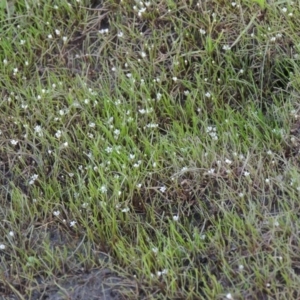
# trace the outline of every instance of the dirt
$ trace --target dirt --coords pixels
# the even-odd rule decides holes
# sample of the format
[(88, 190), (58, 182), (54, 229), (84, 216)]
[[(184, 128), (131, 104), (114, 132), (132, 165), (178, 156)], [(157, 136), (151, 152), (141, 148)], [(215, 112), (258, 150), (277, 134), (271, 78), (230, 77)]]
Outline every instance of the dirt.
[(44, 292), (42, 287), (40, 291), (35, 292), (35, 296), (30, 299), (36, 300), (39, 299), (63, 300), (67, 299), (78, 300), (87, 299), (91, 300), (95, 299), (102, 300), (109, 300), (126, 299), (123, 293), (127, 289), (134, 291), (136, 288), (133, 282), (127, 281), (115, 274), (110, 269), (104, 268), (102, 269), (97, 269), (93, 270), (88, 273), (84, 273), (73, 276), (67, 276), (65, 279), (59, 280), (53, 284), (49, 285), (46, 284)]

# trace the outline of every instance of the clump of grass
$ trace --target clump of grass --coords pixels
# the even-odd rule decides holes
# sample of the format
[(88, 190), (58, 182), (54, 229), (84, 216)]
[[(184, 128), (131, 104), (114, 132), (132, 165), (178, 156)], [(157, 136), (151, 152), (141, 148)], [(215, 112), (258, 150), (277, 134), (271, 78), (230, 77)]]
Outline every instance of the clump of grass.
[(1, 294), (22, 299), (39, 299), (45, 295), (54, 297), (60, 293), (66, 297), (109, 297), (108, 290), (127, 299), (293, 299), (298, 297), (299, 273), (298, 201), (300, 188), (299, 161), (298, 47), (298, 13), (294, 2), (253, 5), (253, 1), (226, 3), (218, 1), (176, 2), (90, 1), (57, 1), (19, 1), (7, 4), (0, 13), (1, 31), (0, 35), (1, 87), (0, 117), (1, 244), (2, 261)]

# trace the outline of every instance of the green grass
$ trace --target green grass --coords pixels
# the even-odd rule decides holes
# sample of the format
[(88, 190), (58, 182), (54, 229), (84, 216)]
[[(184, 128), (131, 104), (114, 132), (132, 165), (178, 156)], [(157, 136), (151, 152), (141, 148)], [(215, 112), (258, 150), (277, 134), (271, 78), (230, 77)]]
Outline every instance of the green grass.
[[(300, 279), (299, 232), (300, 194), (299, 53), (299, 5), (290, 1), (242, 1), (234, 3), (219, 0), (205, 1), (155, 1), (143, 4), (128, 0), (80, 1), (16, 0), (3, 2), (0, 7), (0, 83), (1, 89), (0, 112), (0, 252), (0, 294), (15, 299), (58, 299), (155, 299), (298, 299)], [(108, 277), (116, 295), (101, 293), (98, 287), (109, 290)]]

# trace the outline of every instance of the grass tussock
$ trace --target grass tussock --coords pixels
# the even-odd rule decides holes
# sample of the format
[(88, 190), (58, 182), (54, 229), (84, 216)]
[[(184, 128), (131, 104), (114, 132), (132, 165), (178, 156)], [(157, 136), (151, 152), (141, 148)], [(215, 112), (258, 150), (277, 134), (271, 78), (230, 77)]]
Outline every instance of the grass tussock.
[(298, 299), (300, 279), (299, 232), (300, 194), (299, 155), (300, 128), (299, 117), (299, 4), (291, 1), (166, 1), (138, 2), (129, 0), (79, 1), (18, 0), (0, 2), (0, 83), (1, 89), (0, 112), (0, 267), (0, 294), (11, 299)]

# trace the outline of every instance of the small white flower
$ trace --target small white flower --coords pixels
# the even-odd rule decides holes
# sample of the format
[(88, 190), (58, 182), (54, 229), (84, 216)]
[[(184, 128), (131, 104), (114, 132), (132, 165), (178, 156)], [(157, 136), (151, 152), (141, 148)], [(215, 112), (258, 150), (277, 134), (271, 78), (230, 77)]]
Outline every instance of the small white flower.
[(265, 181), (267, 184), (270, 183), (270, 179), (268, 178), (266, 179), (265, 180)]
[(157, 247), (153, 247), (152, 250), (153, 253), (156, 254), (158, 253), (159, 249)]
[(163, 194), (165, 192), (167, 188), (165, 186), (161, 186), (163, 187), (160, 187), (160, 190)]
[(250, 173), (246, 171), (242, 174), (246, 177), (249, 177), (250, 175)]
[(205, 95), (208, 99), (209, 98), (211, 97), (211, 94), (212, 93), (209, 92), (205, 93)]
[(144, 58), (147, 56), (145, 52), (141, 52), (141, 57)]
[(37, 133), (41, 133), (42, 131), (42, 127), (40, 125), (36, 125), (34, 128), (34, 131)]
[(108, 28), (104, 29), (99, 30), (99, 33), (102, 34), (106, 34), (110, 31), (109, 30)]
[(208, 174), (213, 174), (215, 170), (216, 169), (210, 168), (212, 169), (208, 170)]
[(178, 78), (174, 76), (172, 79), (175, 83), (178, 79)]
[[(121, 104), (121, 100), (119, 99), (118, 98), (115, 102), (116, 107), (117, 106)], [(109, 123), (109, 122), (108, 121), (108, 123)]]
[(121, 31), (116, 35), (120, 38), (122, 38), (124, 35), (125, 34)]
[(226, 299), (233, 299), (233, 298), (231, 294), (232, 293), (228, 293), (226, 296)]
[(75, 226), (77, 222), (75, 221), (71, 221), (70, 223), (70, 227), (75, 227)]
[(33, 185), (36, 180), (37, 180), (38, 176), (39, 175), (35, 174), (31, 176), (29, 183), (29, 185)]
[(244, 194), (242, 192), (238, 194), (240, 198), (243, 198), (244, 196)]
[(7, 65), (8, 64), (8, 60), (6, 59), (4, 59), (3, 62), (4, 65)]
[(13, 139), (12, 141), (11, 139), (10, 143), (13, 145), (17, 145), (18, 143), (18, 141)]
[(205, 35), (206, 33), (206, 31), (205, 30), (201, 28), (200, 30), (199, 28), (199, 31), (201, 35)]
[(287, 8), (285, 7), (283, 7), (282, 10), (283, 13), (286, 13), (287, 12)]
[[(85, 153), (89, 159), (92, 159), (93, 157), (93, 153), (91, 152), (87, 152), (89, 153)], [(85, 169), (87, 169), (86, 167)]]
[(234, 7), (238, 4), (235, 2), (233, 2), (231, 3), (232, 7)]
[(6, 247), (4, 244), (0, 244), (0, 250), (4, 250)]
[(58, 138), (60, 138), (62, 134), (61, 130), (57, 130), (57, 132), (55, 134), (56, 138), (60, 139)]
[(178, 221), (179, 220), (179, 216), (178, 215), (174, 215), (173, 218), (174, 221)]
[(55, 32), (57, 36), (60, 36), (60, 30), (56, 29)]
[(226, 51), (232, 50), (231, 49), (231, 47), (229, 45), (225, 45), (221, 48)]
[(63, 37), (62, 38), (63, 42), (66, 43), (67, 41), (67, 37), (65, 36)]
[(56, 210), (58, 211), (54, 211), (53, 214), (54, 216), (58, 217), (60, 215), (60, 211)]
[(131, 79), (132, 75), (131, 73), (127, 73), (126, 75), (129, 79), (130, 77)]
[(145, 126), (148, 128), (157, 128), (158, 126), (159, 125), (154, 123), (150, 123)]
[(243, 265), (239, 265), (238, 269), (241, 271), (245, 268), (244, 267)]
[(53, 38), (52, 34), (49, 34), (48, 37), (48, 39), (52, 39)]
[(120, 211), (126, 213), (130, 211), (131, 210), (127, 207), (123, 209)]
[(217, 141), (218, 139), (218, 137), (216, 133), (214, 132), (212, 132), (209, 134), (213, 140)]
[(89, 122), (89, 127), (94, 128), (95, 127), (95, 123), (91, 122), (90, 124)]
[(272, 155), (273, 154), (271, 150), (268, 150), (267, 153), (268, 155)]
[(169, 270), (165, 269), (161, 271), (158, 271), (157, 273), (158, 278), (159, 277), (163, 275), (168, 273), (168, 271)]
[(138, 11), (138, 15), (140, 18), (145, 11), (146, 11), (146, 7), (142, 8)]
[(225, 163), (230, 165), (231, 163), (232, 165), (232, 161), (228, 159), (225, 159)]
[(157, 93), (156, 98), (157, 102), (158, 101), (161, 99), (162, 95), (161, 93)]
[(14, 237), (15, 233), (12, 231), (10, 231), (9, 234), (10, 237)]
[(107, 187), (103, 185), (102, 185), (100, 189), (101, 193), (106, 193), (107, 191)]
[(112, 147), (108, 147), (104, 150), (108, 153), (112, 153), (113, 149)]

